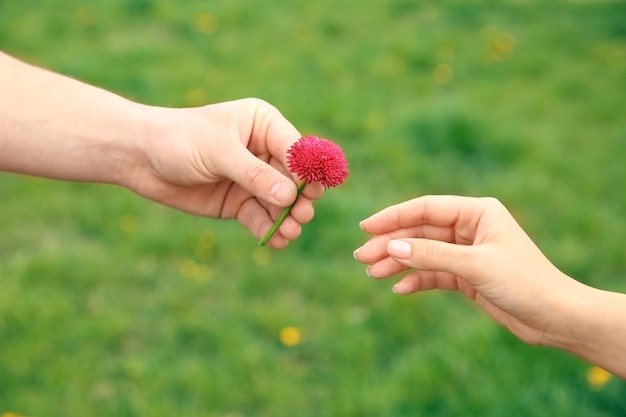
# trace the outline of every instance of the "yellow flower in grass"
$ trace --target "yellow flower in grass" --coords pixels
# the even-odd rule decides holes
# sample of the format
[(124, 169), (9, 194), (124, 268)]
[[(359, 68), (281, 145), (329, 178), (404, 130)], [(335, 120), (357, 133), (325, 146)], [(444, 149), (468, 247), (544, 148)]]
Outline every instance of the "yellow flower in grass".
[(495, 28), (491, 28), (484, 33), (484, 53), (487, 63), (502, 62), (512, 57), (517, 41), (513, 34), (506, 32), (500, 32)]
[(587, 379), (590, 386), (595, 389), (598, 390), (604, 387), (609, 381), (612, 377), (612, 374), (605, 370), (597, 366), (592, 366), (588, 371), (587, 375)]
[(26, 417), (22, 415), (14, 412), (7, 412), (2, 414), (1, 413), (0, 417)]
[(295, 346), (301, 343), (303, 339), (303, 335), (301, 329), (297, 327), (291, 326), (286, 326), (280, 330), (279, 335), (279, 340), (284, 346), (291, 347)]

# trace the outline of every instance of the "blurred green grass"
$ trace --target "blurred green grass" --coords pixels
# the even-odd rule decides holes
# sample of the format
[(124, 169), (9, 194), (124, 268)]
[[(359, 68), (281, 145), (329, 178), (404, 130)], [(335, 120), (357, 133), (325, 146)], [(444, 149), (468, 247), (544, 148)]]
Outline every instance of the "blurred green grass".
[[(626, 267), (622, 239), (626, 234), (626, 117), (626, 4), (622, 1), (460, 1), (420, 2), (407, 0), (242, 2), (145, 0), (15, 2), (0, 0), (0, 50), (148, 104), (186, 107), (256, 95), (274, 104), (303, 132), (331, 138), (343, 147), (351, 164), (349, 181), (317, 202), (315, 219), (286, 251), (258, 248), (254, 239), (236, 224), (193, 217), (141, 200), (125, 190), (103, 185), (63, 183), (5, 174), (0, 177), (0, 411), (30, 416), (163, 416), (175, 414), (211, 416), (469, 416), (612, 416), (626, 414), (626, 384), (614, 378), (598, 389), (586, 380), (590, 365), (560, 352), (523, 345), (457, 294), (431, 293), (399, 298), (391, 293), (392, 281), (369, 281), (350, 253), (366, 239), (356, 223), (384, 206), (431, 192), (495, 196), (505, 203), (555, 264), (584, 283), (626, 292)], [(288, 325), (301, 329), (303, 341), (292, 347), (280, 343), (279, 332)]]

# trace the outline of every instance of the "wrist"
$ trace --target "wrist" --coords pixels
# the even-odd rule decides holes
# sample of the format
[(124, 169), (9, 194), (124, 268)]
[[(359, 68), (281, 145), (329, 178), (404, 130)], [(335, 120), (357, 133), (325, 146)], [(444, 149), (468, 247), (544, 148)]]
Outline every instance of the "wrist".
[(595, 303), (595, 299), (597, 290), (572, 279), (568, 277), (565, 278), (573, 285), (565, 286), (558, 293), (558, 299), (556, 311), (548, 312), (553, 318), (552, 323), (552, 327), (546, 336), (546, 345), (561, 350), (567, 351), (571, 353), (579, 355), (579, 351), (583, 349), (583, 343), (586, 345), (592, 341), (590, 327), (592, 327), (593, 306)]
[(110, 182), (131, 189), (135, 188), (135, 184), (143, 175), (149, 165), (149, 161), (147, 148), (162, 128), (162, 119), (155, 113), (158, 108), (136, 103), (131, 103), (126, 114), (124, 123), (113, 144), (113, 175)]
[(576, 282), (578, 286), (574, 290), (567, 293), (565, 313), (562, 317), (563, 321), (559, 331), (554, 333), (552, 339), (552, 346), (568, 352), (618, 375), (626, 378), (626, 308), (626, 295), (598, 289)]

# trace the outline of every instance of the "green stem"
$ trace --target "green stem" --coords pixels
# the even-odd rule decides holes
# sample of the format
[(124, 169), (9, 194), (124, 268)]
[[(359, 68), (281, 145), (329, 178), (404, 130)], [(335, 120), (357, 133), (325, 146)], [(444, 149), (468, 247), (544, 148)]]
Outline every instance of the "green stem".
[(289, 206), (284, 208), (272, 226), (263, 238), (259, 242), (259, 246), (265, 246), (267, 243), (276, 232), (280, 226), (284, 221), (297, 201), (306, 183), (307, 182), (303, 181), (299, 184), (297, 191), (297, 196), (293, 203)]

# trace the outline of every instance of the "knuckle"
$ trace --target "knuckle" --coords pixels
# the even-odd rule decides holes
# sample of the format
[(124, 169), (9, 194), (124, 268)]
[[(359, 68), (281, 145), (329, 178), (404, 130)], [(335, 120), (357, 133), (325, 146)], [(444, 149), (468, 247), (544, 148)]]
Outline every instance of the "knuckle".
[(431, 267), (436, 263), (439, 258), (440, 254), (440, 246), (437, 241), (426, 240), (422, 253), (422, 258), (420, 263), (423, 263), (423, 267)]
[(264, 168), (261, 164), (255, 164), (248, 167), (245, 172), (244, 179), (245, 183), (253, 186), (261, 183), (263, 178)]
[(499, 201), (497, 198), (489, 196), (490, 197), (484, 197), (480, 198), (480, 200), (485, 206), (495, 205), (499, 203)]
[(245, 99), (244, 100), (248, 106), (249, 104), (249, 106), (257, 111), (264, 112), (271, 112), (276, 110), (276, 109), (273, 105), (266, 101), (262, 99), (254, 97), (250, 97)]
[(502, 209), (504, 206), (499, 199), (498, 199), (494, 197), (484, 197), (480, 199), (486, 209)]

